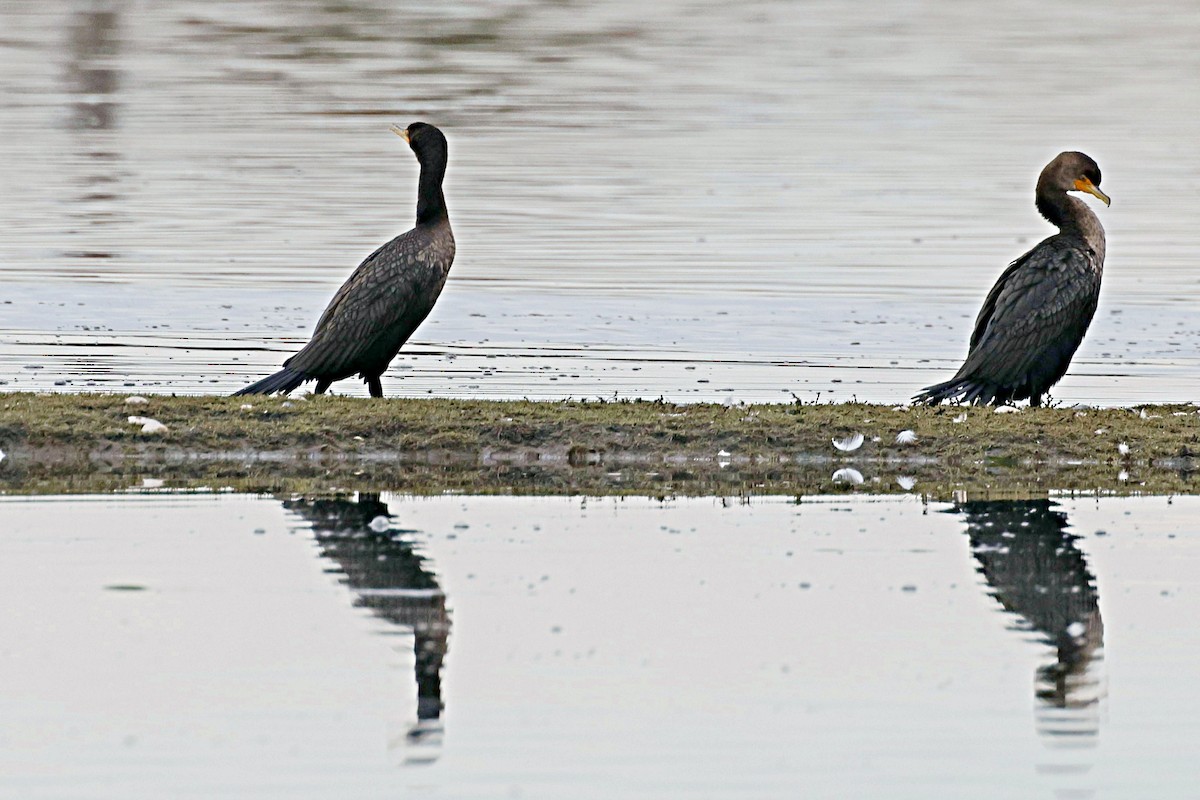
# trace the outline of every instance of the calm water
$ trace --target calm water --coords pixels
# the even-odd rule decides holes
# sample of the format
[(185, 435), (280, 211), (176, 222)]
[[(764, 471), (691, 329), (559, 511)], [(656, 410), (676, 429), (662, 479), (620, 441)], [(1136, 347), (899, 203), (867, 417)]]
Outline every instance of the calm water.
[(953, 5), (767, 2), (557, 3), (1, 3), (0, 22), (0, 388), (226, 392), (271, 370), (302, 342), (332, 291), (374, 246), (411, 225), (417, 164), (387, 124), (426, 118), (447, 130), (453, 150), (447, 192), (460, 248), (450, 285), (435, 313), (386, 377), (390, 394), (506, 397), (621, 396), (758, 400), (823, 397), (896, 401), (951, 371), (962, 356), (977, 304), (1006, 263), (1050, 231), (1032, 209), (1032, 184), (1041, 166), (1060, 149), (1080, 148), (1099, 159), (1114, 206), (1101, 212), (1110, 239), (1101, 312), (1058, 396), (1067, 401), (1111, 404), (1195, 398), (1200, 391), (1200, 321), (1195, 146), (1200, 137), (1200, 94), (1186, 91), (1200, 68), (1200, 23), (1191, 4), (963, 3)]
[(1197, 613), (1200, 498), (1095, 498), (924, 504), (915, 497), (839, 497), (677, 500), (366, 495), (339, 500), (218, 495), (135, 495), (0, 500), (0, 643), (0, 792), (6, 797), (541, 797), (982, 798), (1187, 797), (1194, 789), (1200, 696), (1191, 678), (1200, 651), (1190, 631)]

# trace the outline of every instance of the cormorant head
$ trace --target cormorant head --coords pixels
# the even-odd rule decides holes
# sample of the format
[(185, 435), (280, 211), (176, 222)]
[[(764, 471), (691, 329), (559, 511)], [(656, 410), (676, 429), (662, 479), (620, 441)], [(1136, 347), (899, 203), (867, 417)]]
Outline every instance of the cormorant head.
[(1045, 185), (1063, 191), (1081, 191), (1095, 196), (1107, 205), (1111, 204), (1110, 198), (1098, 188), (1102, 178), (1100, 168), (1092, 158), (1081, 152), (1069, 151), (1060, 154), (1044, 169), (1039, 180), (1039, 187)]
[(394, 125), (389, 129), (406, 140), (421, 162), (428, 156), (440, 153), (444, 159), (448, 149), (446, 138), (437, 127), (423, 122), (414, 122), (404, 128)]

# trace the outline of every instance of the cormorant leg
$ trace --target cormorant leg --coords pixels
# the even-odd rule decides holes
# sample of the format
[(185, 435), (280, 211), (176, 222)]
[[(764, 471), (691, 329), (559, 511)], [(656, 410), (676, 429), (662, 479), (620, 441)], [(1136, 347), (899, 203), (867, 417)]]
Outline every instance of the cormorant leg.
[(1035, 393), (1030, 395), (1030, 407), (1039, 407), (1042, 403), (1042, 399), (1040, 394)]
[(314, 390), (315, 395), (323, 395), (333, 381), (324, 379), (319, 379)]
[(382, 398), (383, 395), (380, 376), (379, 375), (368, 377), (367, 382), (369, 392), (371, 397)]

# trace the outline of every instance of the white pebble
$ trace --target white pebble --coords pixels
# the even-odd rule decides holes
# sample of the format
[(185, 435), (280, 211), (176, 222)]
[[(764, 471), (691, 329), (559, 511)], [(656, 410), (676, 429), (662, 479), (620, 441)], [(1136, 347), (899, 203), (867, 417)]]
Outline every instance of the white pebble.
[(1119, 442), (1117, 446), (1118, 451), (1120, 455), (1128, 455), (1130, 452), (1130, 448), (1127, 443), (1123, 442)]
[(864, 483), (864, 477), (860, 472), (852, 468), (842, 468), (833, 473), (832, 480), (836, 482), (842, 482), (854, 484), (860, 484)]
[(860, 433), (855, 433), (850, 436), (840, 440), (836, 439), (831, 440), (834, 447), (840, 451), (849, 452), (859, 449), (862, 445), (864, 441), (864, 436)]
[(919, 439), (913, 430), (903, 430), (896, 435), (895, 443), (905, 445), (914, 443)]
[(131, 416), (127, 419), (129, 423), (142, 426), (141, 433), (153, 434), (165, 432), (168, 430), (167, 426), (154, 419), (140, 416)]

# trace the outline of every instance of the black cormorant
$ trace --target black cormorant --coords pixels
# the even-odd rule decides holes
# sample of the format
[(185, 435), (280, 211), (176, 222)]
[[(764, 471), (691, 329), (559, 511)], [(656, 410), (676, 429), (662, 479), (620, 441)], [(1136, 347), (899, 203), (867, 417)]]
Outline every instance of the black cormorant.
[(1031, 406), (1040, 406), (1044, 393), (1063, 376), (1092, 319), (1097, 306), (1105, 254), (1105, 234), (1098, 218), (1083, 201), (1067, 194), (1069, 190), (1089, 193), (1108, 205), (1111, 199), (1100, 190), (1101, 172), (1095, 161), (1081, 152), (1062, 152), (1043, 169), (1037, 183), (1036, 206), (1040, 213), (1060, 230), (1011, 264), (990, 291), (977, 318), (966, 361), (951, 380), (925, 388), (912, 399), (932, 405), (948, 399), (960, 402), (1004, 404), (1028, 398)]
[(372, 397), (382, 397), (381, 376), (407, 339), (430, 313), (445, 283), (456, 250), (443, 194), (442, 185), (448, 159), (448, 143), (439, 128), (417, 121), (404, 129), (392, 125), (391, 130), (406, 139), (420, 163), (416, 226), (378, 249), (364, 260), (334, 296), (318, 322), (308, 345), (286, 361), (282, 370), (239, 391), (234, 395), (287, 393), (307, 381), (316, 380), (315, 394), (323, 394), (331, 383), (357, 374), (365, 381)]

